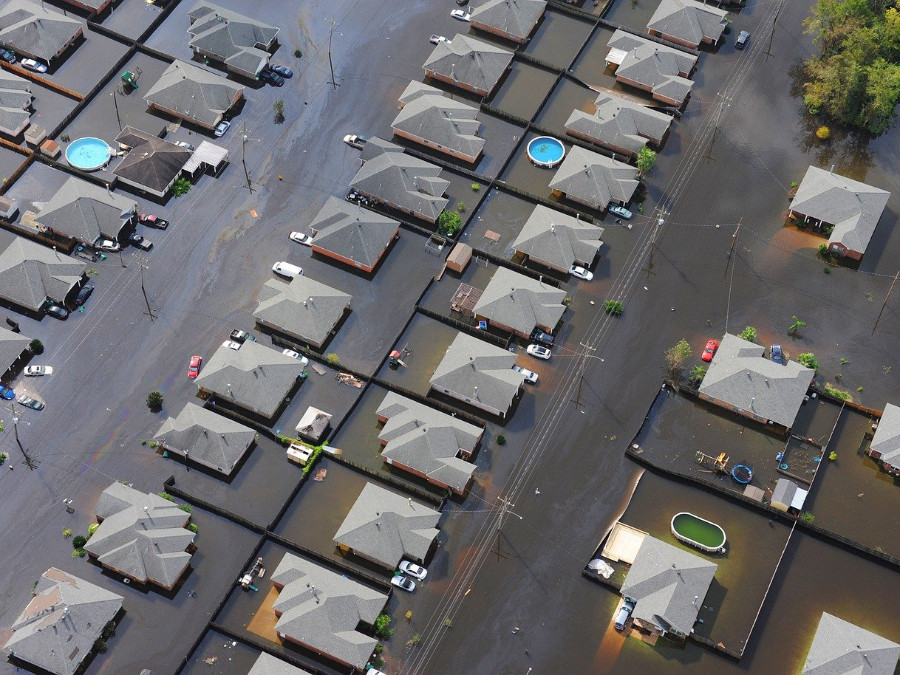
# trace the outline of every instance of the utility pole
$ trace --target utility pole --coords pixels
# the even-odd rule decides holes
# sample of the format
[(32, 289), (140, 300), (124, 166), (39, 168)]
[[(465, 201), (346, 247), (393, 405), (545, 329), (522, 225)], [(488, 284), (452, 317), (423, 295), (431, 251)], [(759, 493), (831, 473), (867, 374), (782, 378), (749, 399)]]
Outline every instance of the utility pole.
[(12, 415), (12, 419), (14, 427), (14, 433), (17, 444), (24, 457), (24, 461), (23, 462), (29, 470), (34, 471), (37, 465), (34, 460), (28, 455), (26, 450), (20, 440), (18, 432), (18, 423), (19, 419), (15, 412), (14, 404), (10, 401), (9, 406)]
[(875, 323), (873, 327), (872, 333), (874, 334), (881, 317), (886, 306), (889, 298), (897, 281), (900, 276), (900, 271), (898, 271), (893, 280), (890, 287), (877, 318)]
[(586, 364), (589, 358), (588, 351), (594, 352), (597, 349), (583, 342), (579, 342), (584, 351), (581, 355), (582, 361), (576, 398), (569, 400), (575, 404), (576, 409), (582, 405), (581, 400), (582, 389), (584, 380), (584, 376), (586, 369)]
[(329, 40), (328, 51), (328, 56), (331, 74), (331, 79), (329, 83), (332, 84), (334, 91), (339, 85), (336, 81), (333, 65), (332, 56), (332, 40), (334, 28), (336, 24), (333, 17), (330, 20)]
[(501, 504), (501, 509), (499, 519), (498, 517), (497, 529), (496, 550), (493, 552), (496, 554), (498, 563), (502, 557), (504, 559), (508, 557), (501, 549), (501, 530), (504, 517), (508, 511), (510, 506), (514, 506), (509, 499), (498, 498)]
[(729, 100), (727, 96), (727, 91), (722, 93), (718, 111), (716, 113), (715, 120), (714, 133), (709, 147), (706, 154), (702, 157), (709, 162), (716, 159), (712, 157), (712, 153), (717, 135), (720, 119), (727, 100)]
[(769, 43), (765, 52), (766, 58), (766, 62), (770, 56), (773, 57), (775, 56), (770, 52), (772, 44), (774, 35), (775, 27), (777, 21), (778, 15), (777, 10), (773, 19)]
[(726, 264), (725, 269), (723, 275), (723, 282), (727, 276), (728, 270), (731, 262), (732, 256), (736, 246), (738, 235), (742, 222), (742, 218), (741, 216), (736, 230), (732, 237), (731, 246), (727, 255)]
[(153, 312), (145, 286), (144, 271), (145, 267), (144, 262), (144, 258), (142, 255), (140, 260), (141, 278), (141, 288), (145, 301), (147, 308), (146, 314), (148, 314), (152, 323), (156, 317)]
[(246, 144), (249, 139), (245, 122), (242, 122), (242, 126), (241, 130), (242, 136), (242, 163), (245, 175), (246, 182), (249, 192), (253, 193), (254, 191), (251, 184), (251, 177), (246, 163), (245, 150)]
[(118, 125), (120, 132), (122, 131), (122, 125), (119, 111), (117, 103), (116, 90), (113, 90), (110, 94), (113, 98), (116, 116)]
[(650, 275), (655, 273), (653, 270), (654, 265), (653, 261), (656, 239), (659, 229), (665, 222), (662, 216), (665, 215), (663, 211), (660, 211), (660, 217), (659, 217), (651, 235), (650, 246), (650, 253), (646, 269), (647, 273), (647, 277), (649, 280)]

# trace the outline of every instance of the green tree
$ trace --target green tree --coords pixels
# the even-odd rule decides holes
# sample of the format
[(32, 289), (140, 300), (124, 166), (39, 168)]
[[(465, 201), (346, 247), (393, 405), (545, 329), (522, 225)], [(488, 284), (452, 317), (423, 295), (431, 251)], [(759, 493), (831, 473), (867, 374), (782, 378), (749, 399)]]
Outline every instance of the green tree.
[(668, 349), (665, 354), (668, 373), (670, 379), (677, 383), (682, 379), (684, 366), (685, 361), (690, 358), (692, 353), (690, 345), (685, 339), (681, 339), (680, 341)]
[(803, 365), (816, 371), (817, 371), (819, 366), (818, 362), (813, 353), (802, 353), (797, 356), (797, 361)]
[(147, 395), (146, 404), (149, 409), (154, 412), (158, 412), (162, 407), (164, 398), (162, 393), (158, 391), (152, 391)]
[(44, 350), (44, 346), (41, 340), (37, 339), (32, 339), (29, 344), (29, 348), (33, 354), (38, 355), (43, 354)]
[(792, 320), (792, 324), (788, 327), (787, 332), (789, 336), (794, 337), (802, 337), (801, 332), (800, 334), (801, 329), (806, 327), (807, 323), (801, 320), (795, 315), (793, 315)]
[(755, 328), (751, 326), (747, 326), (739, 335), (742, 339), (752, 342), (755, 342), (757, 338), (757, 332)]
[(462, 219), (457, 211), (444, 210), (438, 218), (437, 223), (439, 233), (446, 236), (453, 236), (462, 228)]
[(172, 193), (175, 197), (179, 197), (185, 194), (190, 190), (191, 186), (191, 182), (186, 178), (182, 177), (175, 180), (172, 187)]
[(699, 366), (699, 365), (693, 367), (690, 372), (689, 379), (690, 383), (695, 386), (699, 386), (703, 379), (707, 371), (707, 367)]
[(624, 311), (624, 303), (618, 300), (609, 299), (604, 302), (604, 309), (606, 313), (615, 316), (621, 316)]
[(640, 175), (642, 176), (649, 173), (654, 167), (657, 157), (657, 153), (645, 146), (638, 151), (636, 163)]
[(284, 122), (284, 101), (280, 99), (275, 101), (273, 105), (274, 115), (274, 120), (276, 124), (280, 124)]

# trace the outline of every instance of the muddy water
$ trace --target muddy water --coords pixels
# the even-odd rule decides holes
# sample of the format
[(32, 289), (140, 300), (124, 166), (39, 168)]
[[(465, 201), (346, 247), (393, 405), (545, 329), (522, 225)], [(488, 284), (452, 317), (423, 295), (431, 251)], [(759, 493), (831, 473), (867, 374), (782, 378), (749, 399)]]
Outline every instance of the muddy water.
[(490, 102), (492, 106), (523, 119), (531, 120), (536, 113), (543, 100), (552, 87), (557, 78), (556, 74), (538, 67), (514, 61), (511, 70), (504, 81), (500, 89)]
[(386, 363), (377, 375), (387, 381), (417, 392), (425, 396), (430, 388), (429, 382), (435, 369), (440, 362), (457, 333), (455, 329), (418, 313), (396, 344), (397, 349), (407, 348), (410, 353), (403, 359), (408, 367), (393, 369)]
[(615, 71), (607, 66), (605, 59), (609, 51), (608, 43), (614, 31), (604, 27), (598, 27), (592, 35), (589, 43), (573, 66), (573, 74), (588, 85), (600, 87), (616, 88)]
[[(527, 143), (538, 135), (530, 133), (521, 146), (519, 150), (502, 175), (504, 181), (517, 188), (544, 198), (550, 198), (551, 192), (549, 185), (556, 174), (556, 169), (549, 169), (535, 166), (528, 157), (526, 151)], [(565, 142), (565, 136), (559, 139)], [(570, 146), (566, 144), (566, 153)]]
[(568, 15), (549, 10), (544, 13), (543, 20), (526, 48), (525, 53), (560, 69), (567, 69), (576, 55), (581, 46), (592, 30), (591, 24)]
[(613, 23), (633, 29), (640, 33), (646, 32), (646, 26), (659, 4), (658, 0), (616, 0), (604, 18)]
[(595, 109), (594, 102), (598, 93), (581, 86), (569, 79), (563, 77), (557, 85), (536, 119), (537, 124), (561, 137), (565, 137), (565, 124), (574, 110), (579, 109), (592, 114)]
[[(499, 255), (513, 255), (511, 246), (534, 209), (534, 205), (522, 199), (493, 189), (472, 218), (461, 240), (474, 247)], [(483, 236), (490, 230), (500, 235), (500, 239), (496, 242)]]

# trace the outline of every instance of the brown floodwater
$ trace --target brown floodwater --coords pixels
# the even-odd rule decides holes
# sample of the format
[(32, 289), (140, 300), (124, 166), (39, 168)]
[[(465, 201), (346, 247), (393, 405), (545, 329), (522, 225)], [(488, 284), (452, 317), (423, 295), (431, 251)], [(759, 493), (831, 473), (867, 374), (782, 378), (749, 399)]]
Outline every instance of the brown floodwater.
[(593, 26), (586, 21), (558, 12), (548, 9), (544, 15), (543, 20), (525, 49), (525, 53), (560, 69), (567, 69), (577, 54), (583, 43), (591, 33)]
[(490, 100), (490, 105), (505, 112), (530, 121), (537, 112), (542, 102), (553, 86), (558, 74), (529, 64), (513, 61), (512, 67), (496, 95)]

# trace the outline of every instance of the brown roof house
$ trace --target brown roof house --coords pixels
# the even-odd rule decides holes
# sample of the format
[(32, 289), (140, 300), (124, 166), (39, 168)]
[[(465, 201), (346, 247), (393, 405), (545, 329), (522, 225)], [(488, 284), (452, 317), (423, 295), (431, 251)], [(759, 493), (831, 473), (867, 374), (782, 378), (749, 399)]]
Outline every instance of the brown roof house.
[(116, 138), (117, 144), (129, 151), (113, 171), (118, 180), (143, 192), (162, 198), (169, 192), (191, 155), (191, 151), (132, 127), (126, 127)]
[(254, 313), (257, 324), (270, 328), (297, 341), (303, 342), (317, 349), (322, 349), (336, 332), (339, 325), (350, 310), (352, 296), (301, 274), (288, 283), (274, 279), (268, 279), (259, 292), (257, 308)]
[(602, 228), (542, 205), (537, 204), (520, 232), (511, 245), (516, 252), (526, 255), (530, 261), (535, 262), (562, 273), (568, 273), (572, 265), (591, 266), (603, 244), (601, 238), (604, 232)]
[(449, 186), (449, 181), (441, 177), (441, 167), (405, 154), (400, 146), (374, 137), (367, 142), (361, 156), (364, 163), (350, 183), (351, 187), (363, 195), (386, 206), (414, 216), (434, 224), (449, 200), (443, 196)]
[(0, 10), (0, 46), (14, 51), (20, 57), (28, 57), (50, 64), (57, 59), (77, 40), (83, 35), (84, 24), (79, 20), (67, 16), (57, 11), (46, 9), (43, 5), (27, 0), (8, 0)]
[(893, 675), (896, 669), (900, 652), (900, 645), (824, 611), (820, 619), (802, 671), (802, 675)]
[(137, 204), (134, 200), (75, 177), (70, 177), (46, 203), (35, 220), (39, 226), (60, 236), (88, 246), (93, 246), (104, 240), (117, 240), (123, 229), (133, 223), (137, 212)]
[(828, 244), (829, 251), (858, 261), (862, 258), (877, 226), (891, 193), (810, 165), (791, 203), (790, 215), (807, 223), (811, 222), (821, 228), (833, 227)]
[(867, 454), (871, 457), (887, 472), (895, 476), (900, 476), (900, 407), (887, 402), (881, 418), (867, 450)]
[(403, 558), (423, 565), (435, 545), (441, 513), (421, 503), (381, 487), (368, 481), (334, 536), (334, 542), (341, 549), (373, 562), (389, 570), (394, 570)]
[(373, 653), (379, 641), (360, 628), (365, 627), (373, 628), (376, 619), (387, 603), (389, 596), (373, 589), (343, 574), (290, 553), (286, 553), (272, 575), (272, 583), (278, 594), (272, 605), (277, 621), (275, 629), (280, 639), (292, 642), (341, 664), (362, 671)]
[(523, 43), (528, 39), (543, 16), (547, 5), (546, 0), (486, 0), (470, 9), (472, 27), (518, 43)]
[[(329, 197), (317, 214), (310, 227), (314, 234), (311, 245), (312, 251), (367, 273), (372, 273), (384, 256), (392, 242), (399, 237), (399, 222), (395, 220), (335, 197)], [(386, 169), (382, 177), (390, 178), (391, 169)], [(379, 188), (373, 183), (365, 182), (372, 190)]]
[(577, 109), (573, 111), (565, 125), (566, 131), (569, 135), (625, 155), (634, 156), (648, 144), (659, 147), (667, 136), (672, 119), (670, 115), (658, 111), (612, 92), (602, 92), (595, 101), (595, 109), (592, 114)]
[(608, 42), (610, 50), (606, 58), (607, 65), (614, 67), (617, 81), (651, 93), (654, 99), (676, 107), (682, 107), (690, 95), (694, 82), (688, 79), (696, 66), (698, 57), (622, 30), (616, 30)]
[(560, 322), (567, 306), (561, 303), (566, 296), (565, 291), (503, 267), (498, 267), (475, 306), (474, 311), (477, 320), (485, 320), (492, 326), (527, 339), (536, 327), (547, 333), (553, 333)]
[(510, 68), (514, 53), (489, 43), (458, 33), (450, 42), (439, 42), (423, 66), (427, 76), (482, 96), (486, 96), (493, 92)]
[(676, 44), (695, 49), (702, 43), (716, 45), (721, 38), (727, 24), (726, 18), (728, 12), (694, 0), (662, 0), (647, 25), (649, 34), (663, 38)]
[(6, 231), (0, 230), (0, 298), (31, 313), (38, 313), (48, 300), (62, 304), (75, 292), (85, 278), (86, 263)]
[(122, 609), (123, 597), (81, 579), (52, 566), (42, 574), (32, 590), (32, 599), (20, 615), (12, 623), (12, 632), (3, 649), (12, 657), (55, 675), (73, 675), (80, 671), (82, 663), (91, 654), (109, 622), (114, 620)]
[(639, 184), (637, 169), (633, 166), (574, 145), (566, 156), (549, 185), (555, 194), (597, 210), (605, 210), (611, 202), (626, 205), (631, 199)]
[(268, 66), (270, 53), (277, 45), (278, 28), (204, 0), (199, 0), (188, 14), (191, 25), (187, 32), (191, 35), (190, 45), (193, 52), (211, 60), (223, 63), (228, 70), (250, 78), (256, 78), (260, 71)]
[(431, 483), (460, 495), (467, 489), (476, 467), (469, 461), (483, 433), (483, 429), (396, 393), (389, 391), (375, 413), (383, 426), (379, 434), (379, 439), (383, 447), (382, 458), (385, 463), (423, 478)]
[(100, 525), (84, 547), (90, 557), (98, 561), (102, 566), (141, 584), (152, 584), (171, 591), (191, 563), (195, 534), (186, 528), (191, 515), (175, 504), (152, 493), (146, 494), (116, 481), (102, 493), (95, 509)]
[(163, 73), (157, 81), (143, 97), (151, 108), (195, 124), (211, 131), (239, 101), (243, 96), (243, 88), (221, 76), (194, 65), (176, 59)]
[(392, 123), (392, 130), (396, 136), (410, 140), (447, 155), (471, 163), (479, 159), (486, 141), (477, 135), (481, 125), (477, 118), (477, 108), (445, 95), (441, 90), (419, 82), (411, 82), (399, 99), (401, 110)]
[(505, 417), (524, 389), (524, 375), (512, 369), (516, 362), (516, 355), (502, 348), (463, 333), (458, 333), (431, 377), (430, 384), (432, 389), (501, 418)]

